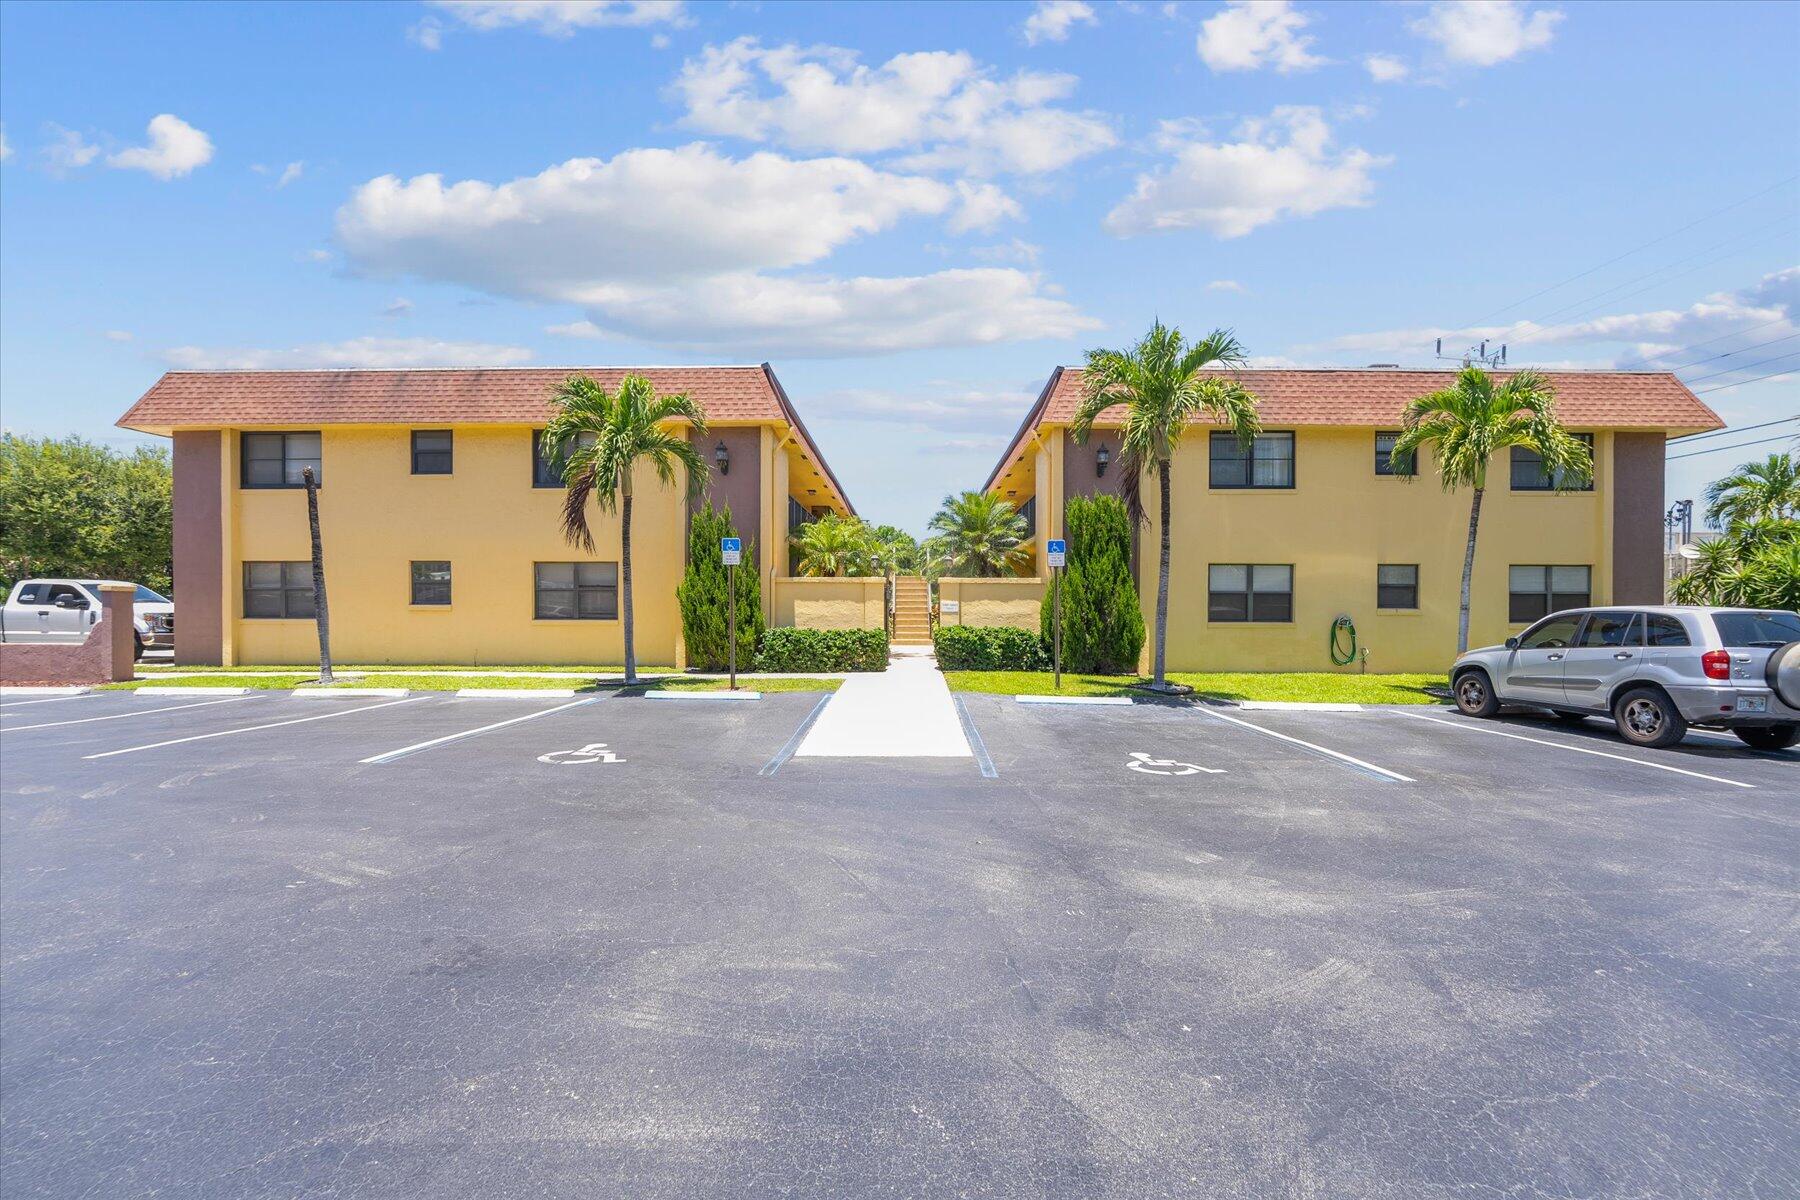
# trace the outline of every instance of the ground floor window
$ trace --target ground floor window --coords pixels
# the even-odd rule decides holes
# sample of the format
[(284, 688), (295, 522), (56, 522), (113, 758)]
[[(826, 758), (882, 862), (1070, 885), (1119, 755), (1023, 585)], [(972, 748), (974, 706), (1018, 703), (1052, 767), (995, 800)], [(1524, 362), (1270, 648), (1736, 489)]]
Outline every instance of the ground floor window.
[(1380, 564), (1377, 571), (1378, 609), (1418, 609), (1418, 566), (1414, 564)]
[(615, 620), (618, 616), (618, 570), (616, 562), (554, 562), (535, 564), (535, 615), (537, 619)]
[(246, 619), (310, 619), (315, 616), (311, 565), (309, 561), (257, 561), (243, 563), (243, 614)]
[(412, 561), (411, 566), (411, 603), (416, 606), (429, 605), (449, 605), (451, 601), (451, 564), (447, 561)]
[(1509, 622), (1528, 623), (1563, 609), (1587, 607), (1591, 601), (1590, 567), (1586, 565), (1512, 565), (1509, 570)]
[(1209, 595), (1208, 616), (1211, 621), (1286, 622), (1292, 621), (1292, 566), (1277, 564), (1214, 564), (1209, 567)]

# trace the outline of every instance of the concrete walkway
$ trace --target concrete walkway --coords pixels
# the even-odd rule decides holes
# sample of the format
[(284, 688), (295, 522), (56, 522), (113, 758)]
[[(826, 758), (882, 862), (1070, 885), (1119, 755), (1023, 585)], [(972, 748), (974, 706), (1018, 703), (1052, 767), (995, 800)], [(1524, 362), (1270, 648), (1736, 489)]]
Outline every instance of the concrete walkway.
[(883, 674), (851, 674), (833, 695), (796, 752), (796, 757), (972, 757), (953, 698), (929, 651), (921, 654), (896, 653)]

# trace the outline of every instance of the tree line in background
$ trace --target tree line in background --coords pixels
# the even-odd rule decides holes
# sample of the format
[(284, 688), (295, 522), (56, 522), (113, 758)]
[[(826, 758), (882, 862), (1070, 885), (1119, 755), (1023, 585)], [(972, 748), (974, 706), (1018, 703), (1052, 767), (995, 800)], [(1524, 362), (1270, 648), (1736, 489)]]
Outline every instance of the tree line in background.
[(1676, 603), (1800, 609), (1800, 455), (1777, 452), (1761, 462), (1746, 463), (1706, 488), (1706, 519), (1721, 535), (1696, 543), (1694, 564), (1670, 584), (1671, 597)]
[(17, 580), (41, 576), (111, 579), (140, 583), (163, 594), (172, 594), (172, 478), (168, 450), (146, 445), (122, 452), (78, 437), (34, 438), (0, 433), (0, 587), (8, 592)]

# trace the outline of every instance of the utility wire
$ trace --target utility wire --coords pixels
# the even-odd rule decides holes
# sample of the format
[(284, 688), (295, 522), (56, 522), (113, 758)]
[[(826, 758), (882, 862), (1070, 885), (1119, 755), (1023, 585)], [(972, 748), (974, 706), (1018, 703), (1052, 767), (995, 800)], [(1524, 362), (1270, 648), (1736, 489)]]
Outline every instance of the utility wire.
[(1800, 337), (1800, 333), (1793, 333), (1785, 336), (1703, 358), (1695, 361), (1666, 369), (1672, 372), (1677, 372), (1697, 366), (1709, 364), (1718, 360)]
[(1702, 395), (1730, 389), (1765, 380), (1781, 378), (1795, 373), (1796, 367), (1772, 374), (1700, 390), (1695, 395)]
[(1752, 370), (1800, 354), (1800, 350), (1791, 350), (1757, 362), (1737, 365), (1694, 379), (1683, 381), (1690, 386), (1695, 383), (1702, 382), (1723, 376)]
[(1603, 269), (1652, 246), (1660, 244), (1726, 212), (1731, 211), (1799, 179), (1799, 174), (1779, 181), (1771, 186), (1706, 215), (1669, 233), (1648, 241), (1598, 265), (1539, 291), (1521, 300), (1505, 306), (1468, 323), (1466, 327), (1479, 325), (1492, 317), (1516, 308), (1578, 280), (1590, 276)]
[(1671, 443), (1708, 439), (1728, 435), (1733, 435), (1796, 421), (1800, 421), (1800, 416), (1792, 416), (1773, 421), (1742, 427), (1735, 427), (1669, 439)]
[(1625, 370), (1647, 365), (1655, 358), (1674, 357), (1728, 338), (1735, 337), (1774, 325), (1786, 322), (1788, 318), (1784, 315), (1761, 323), (1715, 336), (1664, 354), (1641, 357), (1621, 365), (1618, 369)]
[[(1569, 318), (1564, 324), (1572, 324), (1583, 320), (1604, 309), (1661, 287), (1673, 281), (1693, 274), (1725, 259), (1732, 257), (1740, 251), (1734, 249), (1723, 254), (1716, 255), (1684, 270), (1657, 280), (1635, 290), (1591, 306)], [(1792, 235), (1785, 229), (1775, 237), (1786, 238)], [(1760, 241), (1771, 241), (1775, 238), (1765, 238)]]
[(1665, 461), (1671, 461), (1729, 450), (1747, 448), (1771, 443), (1786, 440), (1788, 435), (1772, 437), (1743, 443), (1728, 444), (1666, 457)]

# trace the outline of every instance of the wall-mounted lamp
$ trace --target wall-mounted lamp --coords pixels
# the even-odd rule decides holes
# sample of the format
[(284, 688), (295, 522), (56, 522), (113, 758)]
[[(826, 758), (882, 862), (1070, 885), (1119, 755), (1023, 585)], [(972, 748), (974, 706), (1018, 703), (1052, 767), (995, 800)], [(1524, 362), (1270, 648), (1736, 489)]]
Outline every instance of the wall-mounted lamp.
[(720, 440), (714, 451), (714, 460), (720, 475), (728, 475), (730, 458), (726, 445)]
[(1103, 443), (1098, 446), (1095, 456), (1096, 475), (1100, 478), (1104, 476), (1111, 459), (1110, 453), (1106, 445)]

